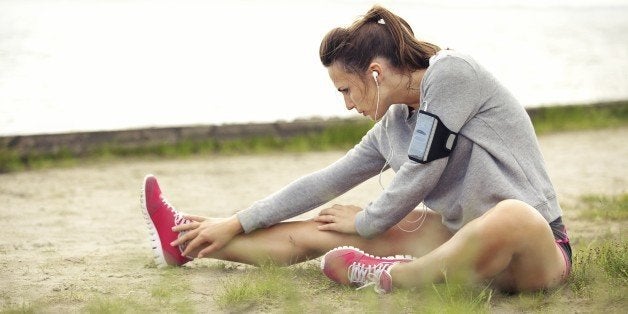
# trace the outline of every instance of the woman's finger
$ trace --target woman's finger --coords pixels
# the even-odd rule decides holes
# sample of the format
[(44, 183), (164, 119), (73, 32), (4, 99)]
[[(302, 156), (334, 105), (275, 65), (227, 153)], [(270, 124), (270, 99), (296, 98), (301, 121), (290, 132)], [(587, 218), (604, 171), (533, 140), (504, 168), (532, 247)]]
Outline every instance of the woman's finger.
[(316, 228), (321, 231), (339, 231), (336, 223), (328, 223), (326, 224), (320, 225)]
[(187, 231), (198, 228), (199, 225), (200, 227), (200, 223), (198, 222), (193, 222), (191, 223), (183, 224), (176, 226), (175, 226), (171, 229), (176, 232)]
[(316, 217), (315, 216), (315, 221), (320, 222), (327, 223), (331, 223), (335, 222), (335, 217), (332, 215), (320, 215)]
[(206, 220), (207, 218), (201, 216), (191, 215), (184, 215), (184, 218), (198, 222), (202, 222)]
[(337, 212), (337, 208), (331, 207), (330, 208), (326, 208), (320, 211), (319, 214), (320, 215), (330, 215), (335, 212)]
[(171, 242), (172, 247), (173, 246), (177, 246), (194, 239), (197, 238), (198, 232), (199, 232), (198, 229), (194, 229), (191, 231), (189, 231), (182, 235), (179, 235), (179, 236), (175, 241)]
[(198, 253), (198, 258), (202, 258), (216, 251), (220, 248), (220, 245), (216, 242), (213, 243), (202, 250)]
[(189, 242), (186, 246), (185, 250), (182, 252), (182, 256), (187, 256), (196, 249), (203, 243), (206, 241), (200, 237), (195, 237), (194, 239)]

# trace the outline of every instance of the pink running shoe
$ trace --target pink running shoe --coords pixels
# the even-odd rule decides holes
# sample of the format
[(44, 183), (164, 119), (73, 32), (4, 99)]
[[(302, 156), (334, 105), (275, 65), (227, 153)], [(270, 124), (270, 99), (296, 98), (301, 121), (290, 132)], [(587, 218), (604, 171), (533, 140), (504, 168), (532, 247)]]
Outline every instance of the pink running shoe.
[(348, 285), (358, 286), (358, 290), (373, 285), (377, 293), (387, 293), (392, 291), (392, 279), (390, 273), (390, 268), (397, 263), (410, 262), (413, 258), (408, 255), (401, 255), (386, 257), (378, 257), (367, 254), (360, 250), (352, 247), (345, 246), (333, 249), (324, 255), (321, 262), (321, 268), (324, 274), (332, 280), (341, 284)]
[(174, 226), (191, 222), (184, 218), (182, 214), (169, 204), (164, 196), (163, 196), (156, 179), (153, 175), (147, 175), (144, 180), (144, 185), (142, 190), (140, 202), (149, 229), (151, 244), (158, 269), (169, 265), (174, 266), (180, 266), (193, 259), (181, 256), (184, 249), (184, 245), (176, 247), (170, 245), (171, 242), (177, 239), (180, 234), (170, 229)]

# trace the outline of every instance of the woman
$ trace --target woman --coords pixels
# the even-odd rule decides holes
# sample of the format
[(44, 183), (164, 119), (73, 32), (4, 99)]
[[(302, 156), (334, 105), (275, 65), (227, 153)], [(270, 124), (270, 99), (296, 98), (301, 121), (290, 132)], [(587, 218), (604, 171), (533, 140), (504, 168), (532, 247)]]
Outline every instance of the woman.
[[(374, 285), (377, 291), (388, 292), (394, 287), (416, 287), (454, 277), (474, 282), (488, 281), (496, 288), (509, 291), (527, 291), (555, 287), (566, 279), (571, 266), (569, 242), (561, 220), (561, 210), (546, 170), (530, 120), (522, 106), (487, 71), (466, 55), (417, 40), (407, 22), (385, 9), (376, 5), (348, 28), (337, 28), (329, 32), (321, 42), (320, 57), (336, 89), (343, 95), (347, 109), (354, 109), (378, 122), (352, 150), (332, 165), (297, 180), (283, 189), (225, 220), (206, 219), (195, 216), (183, 216), (165, 201), (153, 176), (146, 177), (142, 202), (149, 225), (154, 231), (155, 250), (161, 264), (183, 264), (193, 257), (207, 257), (253, 264), (270, 261), (281, 264), (296, 263), (326, 254), (322, 261), (323, 273), (337, 282), (359, 286)], [(280, 222), (321, 205), (387, 168), (392, 168), (396, 175), (380, 196), (364, 207), (335, 205), (322, 211), (312, 221)], [(397, 225), (405, 219), (417, 223), (415, 230), (406, 230)], [(379, 255), (411, 254), (415, 259), (406, 256), (376, 258), (354, 247)], [(414, 210), (422, 202), (432, 210)]]

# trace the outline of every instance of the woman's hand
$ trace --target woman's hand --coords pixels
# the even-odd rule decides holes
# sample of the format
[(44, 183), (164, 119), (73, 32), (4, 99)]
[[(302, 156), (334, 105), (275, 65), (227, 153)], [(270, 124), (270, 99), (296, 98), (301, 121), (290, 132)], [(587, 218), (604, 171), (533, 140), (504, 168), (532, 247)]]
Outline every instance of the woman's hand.
[(218, 219), (207, 219), (203, 217), (187, 215), (184, 217), (193, 221), (190, 223), (173, 227), (173, 231), (179, 232), (186, 231), (186, 233), (182, 235), (176, 240), (171, 243), (172, 246), (177, 246), (182, 244), (188, 242), (186, 247), (182, 255), (187, 257), (192, 252), (207, 244), (207, 246), (200, 251), (197, 257), (201, 258), (221, 249), (235, 236), (243, 232), (242, 226), (235, 215), (230, 218), (217, 220)]
[(362, 209), (356, 206), (350, 205), (342, 205), (335, 204), (331, 208), (323, 209), (314, 220), (318, 222), (325, 223), (317, 228), (320, 230), (327, 231), (334, 231), (349, 234), (356, 234), (357, 232), (355, 226), (355, 217), (358, 212), (362, 211)]

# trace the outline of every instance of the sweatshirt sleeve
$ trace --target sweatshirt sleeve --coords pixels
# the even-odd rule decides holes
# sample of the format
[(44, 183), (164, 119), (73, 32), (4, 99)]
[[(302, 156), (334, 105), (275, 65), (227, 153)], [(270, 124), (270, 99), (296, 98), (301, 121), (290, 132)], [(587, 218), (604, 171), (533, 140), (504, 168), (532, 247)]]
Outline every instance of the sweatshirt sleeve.
[[(379, 198), (365, 207), (356, 217), (355, 223), (357, 232), (364, 237), (372, 237), (385, 231), (397, 223), (423, 201), (436, 185), (447, 164), (449, 156), (423, 164), (408, 159), (401, 167), (389, 185)], [(445, 56), (430, 66), (425, 74), (422, 89), (422, 109), (435, 115), (452, 131), (458, 133), (464, 125), (478, 110), (481, 105), (480, 94), (480, 86), (477, 74), (472, 65), (462, 58), (450, 56)]]
[(248, 233), (259, 228), (269, 227), (286, 219), (291, 218), (315, 208), (329, 201), (370, 178), (378, 173), (384, 165), (385, 161), (377, 148), (375, 135), (381, 127), (381, 123), (377, 123), (362, 139), (359, 143), (344, 156), (329, 166), (323, 169), (300, 178), (273, 194), (252, 204), (249, 208), (237, 213), (238, 218), (245, 232)]

